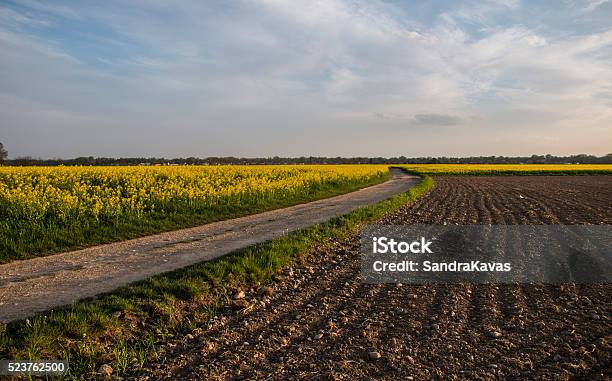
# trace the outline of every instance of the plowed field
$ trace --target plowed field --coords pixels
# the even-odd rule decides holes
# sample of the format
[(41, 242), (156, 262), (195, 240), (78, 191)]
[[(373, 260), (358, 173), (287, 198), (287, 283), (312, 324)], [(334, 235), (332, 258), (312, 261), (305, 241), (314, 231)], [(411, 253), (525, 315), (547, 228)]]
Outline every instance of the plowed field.
[[(419, 286), (362, 284), (360, 278), (359, 236), (351, 236), (342, 241), (318, 246), (305, 263), (285, 271), (270, 288), (249, 292), (220, 314), (213, 324), (168, 343), (159, 362), (132, 377), (156, 379), (336, 379), (343, 380), (380, 379), (426, 380), (433, 379), (488, 379), (599, 380), (612, 378), (612, 285), (429, 285)], [(435, 189), (415, 203), (385, 217), (380, 223), (397, 224), (612, 224), (612, 176), (569, 176), (565, 177), (437, 177)]]

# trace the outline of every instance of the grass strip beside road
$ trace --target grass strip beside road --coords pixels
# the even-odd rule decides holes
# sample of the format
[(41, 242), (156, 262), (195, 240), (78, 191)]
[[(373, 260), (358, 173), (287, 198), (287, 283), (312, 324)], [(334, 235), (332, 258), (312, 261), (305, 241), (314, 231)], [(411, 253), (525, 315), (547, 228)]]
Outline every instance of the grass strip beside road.
[(40, 359), (65, 359), (70, 366), (66, 379), (92, 379), (102, 363), (110, 364), (117, 376), (137, 370), (156, 357), (156, 347), (174, 336), (188, 333), (197, 328), (205, 328), (218, 311), (231, 303), (233, 292), (238, 289), (247, 290), (259, 287), (268, 282), (285, 267), (302, 260), (312, 253), (313, 246), (355, 231), (364, 224), (372, 221), (413, 201), (433, 188), (434, 180), (426, 175), (418, 185), (406, 192), (374, 205), (359, 209), (347, 215), (292, 233), (280, 238), (244, 249), (212, 261), (198, 264), (173, 272), (152, 277), (91, 300), (84, 300), (72, 306), (41, 314), (29, 319), (0, 325), (0, 358), (29, 360)]

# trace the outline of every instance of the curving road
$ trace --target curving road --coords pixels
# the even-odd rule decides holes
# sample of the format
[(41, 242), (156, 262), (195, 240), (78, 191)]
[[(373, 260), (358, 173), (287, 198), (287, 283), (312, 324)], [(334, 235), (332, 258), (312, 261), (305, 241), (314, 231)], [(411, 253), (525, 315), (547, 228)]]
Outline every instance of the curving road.
[(407, 175), (400, 170), (392, 169), (392, 178), (386, 182), (343, 195), (244, 217), (166, 233), (69, 252), (0, 265), (0, 322), (7, 322), (28, 317), (35, 313), (73, 303), (83, 298), (95, 296), (148, 277), (219, 257), (241, 248), (266, 241), (295, 230), (314, 225), (350, 212), (361, 207), (374, 204), (407, 190), (419, 182), (419, 177)]

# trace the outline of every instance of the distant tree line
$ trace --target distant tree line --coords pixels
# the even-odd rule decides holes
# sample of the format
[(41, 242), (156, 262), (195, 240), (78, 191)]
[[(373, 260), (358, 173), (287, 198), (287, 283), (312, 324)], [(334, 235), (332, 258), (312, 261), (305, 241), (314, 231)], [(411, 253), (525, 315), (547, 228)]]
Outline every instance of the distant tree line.
[[(409, 158), (404, 156), (387, 158), (381, 157), (354, 157), (350, 158), (338, 157), (298, 157), (288, 158), (284, 157), (250, 158), (222, 157), (197, 158), (193, 157), (168, 159), (151, 157), (147, 158), (128, 158), (80, 157), (72, 159), (44, 159), (28, 157), (17, 157), (13, 159), (4, 161), (4, 165), (23, 166), (55, 166), (60, 165), (73, 166), (77, 165), (82, 166), (141, 165), (212, 165), (235, 164), (249, 165), (292, 164), (560, 164), (569, 163), (592, 164), (612, 164), (612, 153), (599, 157), (591, 155), (581, 154), (568, 156), (536, 155), (521, 157), (491, 156), (456, 157), (419, 157)], [(0, 162), (6, 157), (6, 153), (0, 144)]]

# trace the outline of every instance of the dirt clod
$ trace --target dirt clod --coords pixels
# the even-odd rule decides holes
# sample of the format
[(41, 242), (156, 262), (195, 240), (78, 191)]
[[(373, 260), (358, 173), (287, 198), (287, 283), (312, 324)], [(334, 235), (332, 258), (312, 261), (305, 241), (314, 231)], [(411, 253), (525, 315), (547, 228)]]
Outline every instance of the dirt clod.
[(267, 286), (265, 286), (260, 289), (260, 295), (268, 296), (272, 296), (274, 293), (274, 288)]
[(381, 354), (379, 352), (375, 351), (370, 351), (372, 352), (368, 352), (368, 358), (372, 361), (373, 361), (377, 360), (381, 358)]
[(101, 379), (107, 379), (111, 378), (113, 372), (113, 368), (108, 364), (103, 364), (99, 367), (98, 372), (98, 374)]
[(246, 296), (244, 291), (240, 290), (234, 294), (234, 299), (237, 300), (244, 299), (245, 297)]

